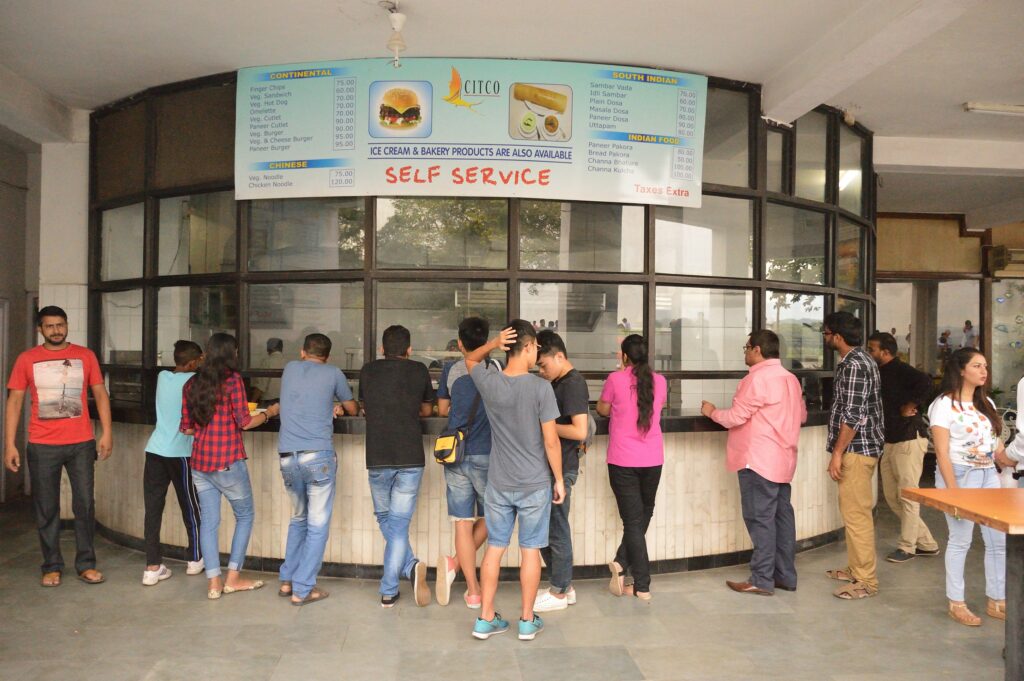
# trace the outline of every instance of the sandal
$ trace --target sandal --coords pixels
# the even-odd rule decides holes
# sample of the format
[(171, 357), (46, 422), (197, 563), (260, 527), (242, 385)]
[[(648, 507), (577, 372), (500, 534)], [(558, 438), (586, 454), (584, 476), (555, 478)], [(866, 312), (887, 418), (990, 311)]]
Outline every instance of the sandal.
[(966, 626), (976, 627), (982, 624), (981, 618), (975, 615), (967, 606), (965, 602), (957, 602), (949, 601), (948, 615), (957, 622)]
[(843, 600), (855, 600), (875, 596), (878, 592), (877, 588), (871, 587), (864, 583), (854, 581), (837, 588), (833, 593), (834, 596)]
[(223, 594), (229, 594), (247, 591), (253, 591), (262, 588), (265, 583), (261, 580), (257, 580), (248, 586), (242, 587), (232, 587), (225, 584), (223, 588)]
[(277, 593), (279, 597), (289, 597), (292, 595), (292, 591), (291, 582), (287, 581), (283, 581)]
[(326, 599), (329, 595), (329, 592), (321, 590), (315, 587), (314, 587), (307, 596), (299, 600), (291, 599), (291, 605), (299, 607), (312, 603)]
[(619, 597), (623, 595), (624, 589), (624, 581), (622, 567), (614, 560), (608, 563), (608, 566), (612, 576), (609, 582), (609, 589), (613, 596)]
[(88, 584), (99, 584), (105, 582), (105, 577), (98, 571), (94, 569), (87, 569), (78, 574), (78, 578), (82, 581)]
[(989, 598), (987, 604), (986, 611), (987, 615), (993, 618), (1002, 620), (1006, 619), (1006, 600), (997, 600)]
[(40, 586), (51, 588), (60, 586), (62, 577), (61, 573), (57, 571), (44, 573), (41, 578)]
[(826, 571), (826, 575), (831, 579), (839, 581), (843, 581), (853, 583), (855, 580), (846, 569), (831, 569)]

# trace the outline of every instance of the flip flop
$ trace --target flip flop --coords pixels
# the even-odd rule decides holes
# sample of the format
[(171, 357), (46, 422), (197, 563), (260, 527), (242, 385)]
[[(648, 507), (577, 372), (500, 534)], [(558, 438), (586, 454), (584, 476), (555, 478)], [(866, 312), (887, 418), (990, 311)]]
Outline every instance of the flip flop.
[(839, 581), (849, 582), (853, 583), (855, 581), (846, 569), (831, 569), (826, 571), (826, 575), (831, 579)]
[(41, 578), (40, 585), (47, 588), (52, 588), (60, 586), (62, 577), (61, 573), (56, 571), (44, 573)]
[(105, 582), (105, 577), (98, 571), (94, 569), (88, 569), (78, 574), (78, 578), (82, 581), (88, 584), (99, 584)]
[(611, 578), (609, 582), (609, 591), (615, 596), (619, 597), (623, 595), (623, 586), (622, 567), (614, 560), (608, 563), (608, 567), (611, 573)]
[(230, 594), (238, 592), (253, 591), (262, 588), (264, 584), (263, 580), (258, 580), (249, 586), (238, 588), (232, 587), (225, 585), (223, 588), (223, 594)]
[(307, 596), (298, 601), (292, 600), (290, 601), (292, 606), (300, 607), (310, 603), (321, 601), (329, 597), (329, 592), (318, 589), (314, 587)]

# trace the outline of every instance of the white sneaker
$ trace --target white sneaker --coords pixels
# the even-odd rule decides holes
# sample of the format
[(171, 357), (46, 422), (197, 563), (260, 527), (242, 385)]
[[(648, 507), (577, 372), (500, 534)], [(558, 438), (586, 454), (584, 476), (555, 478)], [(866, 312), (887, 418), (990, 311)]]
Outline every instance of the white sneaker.
[(576, 596), (576, 592), (574, 586), (566, 593), (568, 605), (575, 605), (577, 601)]
[(445, 554), (441, 554), (437, 562), (436, 587), (436, 597), (439, 604), (444, 606), (448, 605), (450, 598), (451, 586), (455, 579), (457, 574), (458, 564), (454, 558)]
[(201, 558), (197, 561), (187, 561), (186, 575), (196, 575), (204, 572), (205, 568), (204, 560)]
[(143, 585), (150, 586), (155, 585), (160, 581), (166, 580), (171, 577), (172, 573), (165, 565), (161, 564), (158, 569), (153, 571), (145, 570), (143, 576), (142, 581)]
[(568, 595), (564, 598), (559, 598), (554, 595), (547, 589), (537, 595), (533, 608), (534, 612), (548, 612), (568, 609), (569, 603)]

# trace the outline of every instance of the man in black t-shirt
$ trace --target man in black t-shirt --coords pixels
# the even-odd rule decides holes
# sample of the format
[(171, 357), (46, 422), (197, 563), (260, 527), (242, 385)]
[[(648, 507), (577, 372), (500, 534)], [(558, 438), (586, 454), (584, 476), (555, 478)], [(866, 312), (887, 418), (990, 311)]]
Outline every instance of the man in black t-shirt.
[(552, 505), (548, 547), (541, 549), (541, 554), (550, 571), (550, 590), (539, 592), (534, 605), (534, 611), (543, 612), (565, 609), (576, 602), (576, 594), (572, 584), (573, 555), (571, 529), (569, 523), (569, 507), (571, 491), (579, 472), (579, 444), (586, 439), (588, 430), (589, 394), (585, 379), (574, 368), (567, 356), (567, 350), (561, 337), (554, 330), (539, 331), (537, 338), (538, 348), (537, 366), (541, 377), (551, 382), (560, 414), (556, 422), (562, 453), (562, 467), (565, 490), (564, 502), (559, 505)]
[(385, 550), (380, 590), (382, 607), (391, 608), (399, 598), (399, 578), (407, 577), (413, 582), (415, 604), (423, 607), (429, 603), (430, 593), (426, 578), (426, 565), (416, 558), (409, 541), (408, 530), (416, 506), (425, 460), (420, 417), (431, 416), (434, 393), (427, 367), (408, 359), (412, 351), (409, 331), (404, 326), (387, 327), (382, 336), (382, 358), (365, 364), (360, 374), (359, 398), (366, 417), (366, 461), (375, 515), (385, 540)]

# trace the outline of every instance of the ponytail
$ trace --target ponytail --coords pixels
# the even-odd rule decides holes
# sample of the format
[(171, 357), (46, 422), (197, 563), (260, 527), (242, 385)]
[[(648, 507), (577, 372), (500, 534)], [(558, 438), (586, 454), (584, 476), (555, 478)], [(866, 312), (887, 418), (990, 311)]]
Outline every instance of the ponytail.
[(638, 431), (645, 435), (649, 431), (653, 414), (654, 390), (653, 373), (649, 365), (647, 342), (643, 336), (636, 334), (631, 334), (622, 341), (621, 348), (622, 354), (628, 361), (636, 378), (636, 390), (638, 417), (637, 422)]

